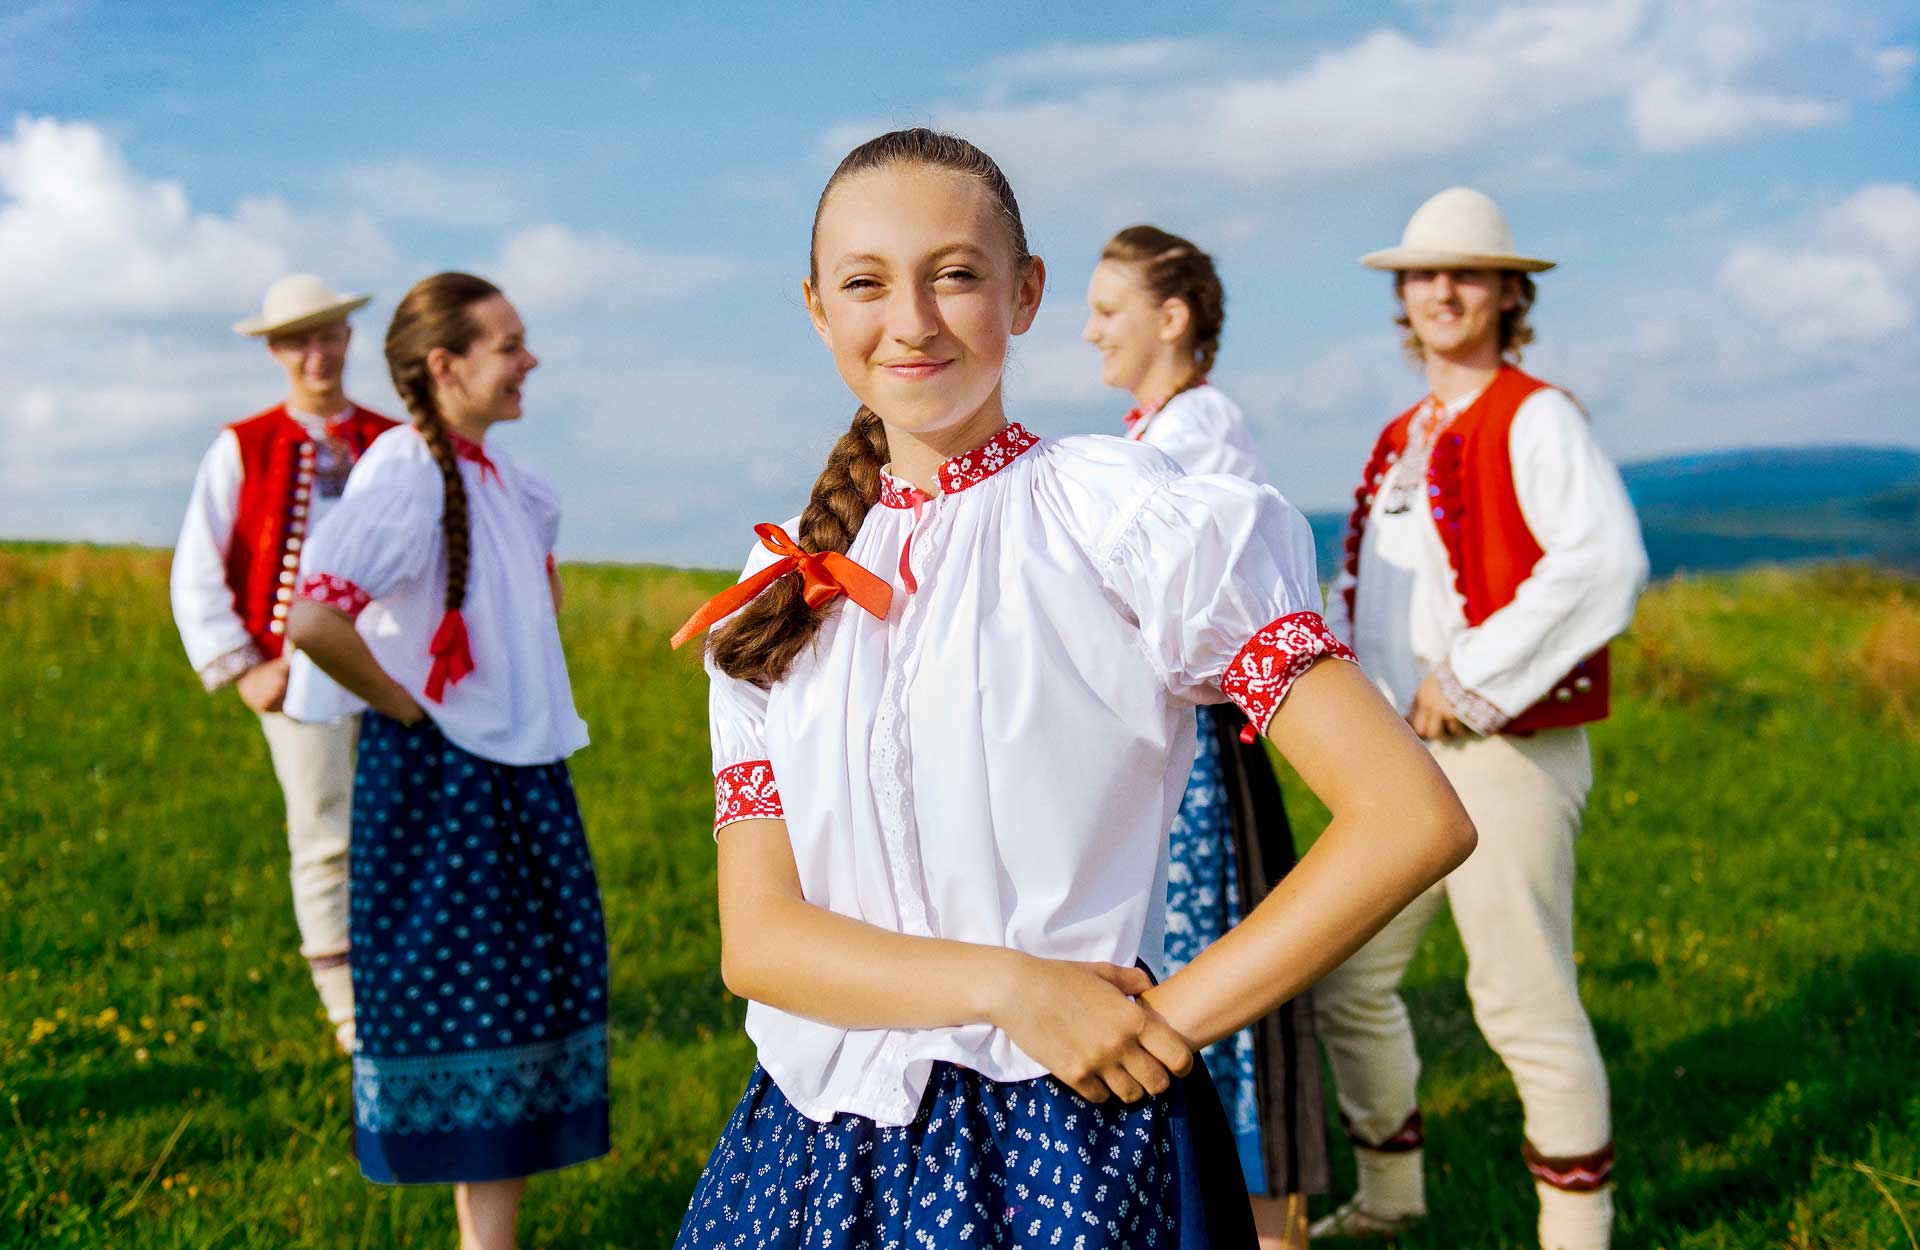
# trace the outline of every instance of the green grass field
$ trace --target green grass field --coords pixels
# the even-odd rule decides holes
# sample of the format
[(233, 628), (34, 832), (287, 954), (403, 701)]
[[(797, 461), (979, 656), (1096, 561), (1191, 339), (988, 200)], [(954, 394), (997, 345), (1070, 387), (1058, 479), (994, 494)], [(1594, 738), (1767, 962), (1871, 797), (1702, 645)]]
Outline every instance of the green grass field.
[[(1582, 847), (1579, 942), (1586, 994), (1614, 1075), (1622, 1247), (1913, 1247), (1920, 1207), (1920, 584), (1838, 568), (1675, 582), (1652, 591), (1622, 652), (1618, 714), (1595, 732), (1598, 777)], [(0, 547), (0, 1028), (0, 1244), (115, 1248), (454, 1245), (447, 1191), (377, 1189), (361, 1181), (350, 1154), (349, 1084), (296, 953), (278, 800), (259, 733), (234, 695), (201, 696), (167, 618), (164, 552), (19, 545)], [(722, 577), (646, 568), (571, 566), (565, 624), (577, 698), (595, 740), (573, 763), (606, 897), (613, 957), (614, 1155), (532, 1185), (522, 1231), (527, 1247), (655, 1247), (669, 1242), (692, 1182), (752, 1063), (741, 1012), (718, 980), (703, 679), (691, 654), (669, 654), (664, 636)], [(1458, 940), (1443, 922), (1413, 965), (1407, 991), (1422, 1037), (1434, 1217), (1409, 1248), (1531, 1246), (1531, 1188), (1518, 1159), (1519, 1107), (1503, 1071), (1472, 1028)], [(1296, 824), (1311, 831), (1325, 814), (1288, 778)]]

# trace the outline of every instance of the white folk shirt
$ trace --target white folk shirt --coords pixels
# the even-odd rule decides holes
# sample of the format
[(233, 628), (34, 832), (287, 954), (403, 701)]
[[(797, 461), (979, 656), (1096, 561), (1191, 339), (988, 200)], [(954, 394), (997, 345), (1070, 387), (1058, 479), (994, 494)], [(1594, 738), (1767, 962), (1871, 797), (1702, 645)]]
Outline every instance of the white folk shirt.
[[(1567, 393), (1548, 386), (1524, 399), (1510, 428), (1509, 446), (1517, 503), (1543, 554), (1512, 602), (1472, 629), (1441, 537), (1422, 492), (1405, 512), (1386, 512), (1391, 491), (1378, 490), (1363, 536), (1353, 622), (1344, 621), (1343, 579), (1329, 596), (1331, 628), (1353, 647), (1365, 670), (1402, 715), (1409, 714), (1415, 692), (1428, 673), (1440, 669), (1443, 683), (1491, 705), (1502, 715), (1469, 727), (1491, 733), (1544, 697), (1573, 666), (1628, 627), (1648, 570), (1637, 519), (1617, 469), (1592, 436), (1589, 421)], [(1443, 421), (1457, 417), (1478, 398), (1478, 392), (1448, 402)], [(1456, 711), (1471, 714), (1475, 698), (1455, 698)]]
[[(557, 496), (543, 479), (494, 450), (485, 464), (463, 456), (459, 461), (470, 520), (470, 563), (463, 609), (475, 670), (447, 686), (439, 703), (426, 696), (432, 660), (428, 647), (443, 617), (447, 562), (442, 526), (443, 482), (429, 449), (415, 429), (401, 425), (379, 436), (355, 466), (337, 507), (312, 532), (305, 546), (300, 595), (346, 610), (381, 666), (412, 695), (449, 741), (478, 756), (502, 764), (527, 765), (560, 761), (588, 743), (587, 728), (575, 710), (546, 570), (561, 519)], [(329, 720), (365, 705), (339, 688), (310, 681), (318, 673), (304, 655), (293, 665), (286, 709), (296, 720)]]
[(1177, 394), (1163, 406), (1133, 425), (1126, 437), (1153, 446), (1173, 457), (1188, 474), (1226, 473), (1265, 485), (1269, 481), (1240, 407), (1214, 386), (1203, 384)]
[[(1012, 424), (984, 446), (940, 466), (941, 493), (916, 508), (913, 488), (890, 475), (846, 554), (893, 587), (886, 620), (839, 599), (811, 644), (770, 692), (708, 667), (718, 826), (753, 817), (783, 817), (806, 900), (895, 932), (1007, 947), (1048, 958), (1158, 964), (1161, 958), (1168, 835), (1196, 750), (1195, 706), (1232, 697), (1262, 729), (1297, 675), (1337, 646), (1320, 617), (1312, 538), (1304, 518), (1271, 489), (1224, 476), (1185, 477), (1163, 454), (1109, 436), (1040, 440)], [(746, 1020), (761, 1063), (794, 1106), (820, 1122), (847, 1111), (893, 1126), (913, 1120), (935, 1061), (955, 1062), (1000, 1082), (1039, 1078), (1046, 1070), (989, 1024), (933, 1029), (844, 1029), (752, 1002)], [(776, 558), (756, 546), (742, 579)], [(916, 591), (900, 573), (904, 546)]]
[[(232, 429), (223, 429), (200, 463), (174, 553), (170, 574), (170, 595), (173, 614), (191, 665), (210, 691), (238, 677), (262, 659), (234, 603), (228, 580), (226, 558), (237, 518), (243, 471), (238, 440)], [(327, 419), (288, 407), (286, 411), (317, 443), (327, 439)], [(316, 489), (308, 502), (309, 524), (316, 524), (338, 500)]]

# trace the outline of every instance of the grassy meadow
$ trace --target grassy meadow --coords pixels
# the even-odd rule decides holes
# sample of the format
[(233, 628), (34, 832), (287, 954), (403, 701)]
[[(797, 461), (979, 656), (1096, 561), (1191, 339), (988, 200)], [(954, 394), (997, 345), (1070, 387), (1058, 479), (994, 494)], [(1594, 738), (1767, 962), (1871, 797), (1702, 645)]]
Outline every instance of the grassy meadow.
[[(1915, 1247), (1920, 1207), (1920, 583), (1844, 567), (1671, 581), (1652, 591), (1619, 655), (1618, 712), (1594, 733), (1597, 778), (1582, 848), (1579, 941), (1585, 992), (1614, 1074), (1621, 1246), (1674, 1249)], [(233, 694), (205, 698), (186, 665), (166, 611), (166, 552), (13, 544), (0, 552), (0, 1135), (0, 1244), (123, 1248), (453, 1246), (447, 1191), (378, 1189), (362, 1182), (352, 1161), (348, 1081), (296, 952), (278, 797), (258, 730)], [(692, 655), (667, 652), (666, 633), (724, 578), (655, 568), (570, 566), (564, 621), (577, 698), (595, 740), (573, 763), (604, 890), (613, 951), (614, 1155), (532, 1184), (522, 1231), (527, 1247), (655, 1247), (670, 1241), (692, 1182), (752, 1063), (741, 1012), (718, 980), (703, 679)], [(1405, 1247), (1531, 1247), (1531, 1185), (1518, 1160), (1519, 1107), (1503, 1070), (1473, 1030), (1458, 939), (1443, 921), (1412, 968), (1407, 991), (1422, 1036), (1433, 1218)], [(1288, 778), (1296, 824), (1311, 831), (1325, 814)]]

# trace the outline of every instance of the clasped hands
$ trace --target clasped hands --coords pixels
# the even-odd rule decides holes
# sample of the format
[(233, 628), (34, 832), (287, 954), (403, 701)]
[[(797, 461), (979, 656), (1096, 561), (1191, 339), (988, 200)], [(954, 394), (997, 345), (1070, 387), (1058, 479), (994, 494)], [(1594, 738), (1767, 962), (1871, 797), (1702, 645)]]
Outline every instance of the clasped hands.
[(1113, 1096), (1128, 1104), (1164, 1093), (1175, 1079), (1191, 1072), (1195, 1049), (1143, 997), (1154, 983), (1144, 970), (1103, 963), (1066, 961), (1024, 956), (1015, 976), (1009, 978), (993, 1020), (1021, 1050), (1090, 1102), (1101, 1103)]

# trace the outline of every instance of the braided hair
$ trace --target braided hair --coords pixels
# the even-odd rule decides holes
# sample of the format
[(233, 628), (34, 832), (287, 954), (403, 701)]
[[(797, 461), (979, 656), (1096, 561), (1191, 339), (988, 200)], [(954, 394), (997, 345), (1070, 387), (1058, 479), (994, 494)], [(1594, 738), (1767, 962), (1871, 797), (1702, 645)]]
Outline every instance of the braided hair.
[[(800, 518), (796, 542), (807, 551), (845, 553), (880, 494), (880, 469), (891, 458), (882, 419), (863, 404), (832, 450)], [(712, 635), (709, 645), (714, 664), (727, 675), (768, 687), (782, 679), (836, 604), (813, 610), (804, 601), (802, 575), (796, 571), (780, 578)], [(922, 127), (885, 133), (851, 150), (829, 178), (817, 204), (813, 227), (816, 238), (822, 212), (835, 187), (855, 174), (896, 165), (916, 165), (969, 174), (987, 187), (1008, 230), (1016, 265), (1023, 270), (1031, 260), (1021, 215), (1013, 190), (999, 167), (986, 153), (964, 139)], [(817, 257), (810, 246), (810, 272), (817, 285)]]
[(463, 605), (470, 565), (470, 529), (467, 498), (455, 449), (435, 400), (426, 358), (434, 347), (462, 355), (480, 334), (468, 310), (475, 304), (502, 293), (493, 284), (470, 274), (446, 271), (419, 281), (399, 303), (385, 340), (385, 353), (393, 384), (441, 474), (443, 485), (442, 529), (448, 562), (444, 610), (457, 613)]
[(1102, 248), (1101, 259), (1136, 264), (1143, 287), (1156, 303), (1176, 298), (1188, 306), (1192, 370), (1166, 401), (1205, 382), (1215, 363), (1224, 322), (1224, 291), (1210, 255), (1186, 239), (1150, 225), (1134, 225), (1120, 231)]

